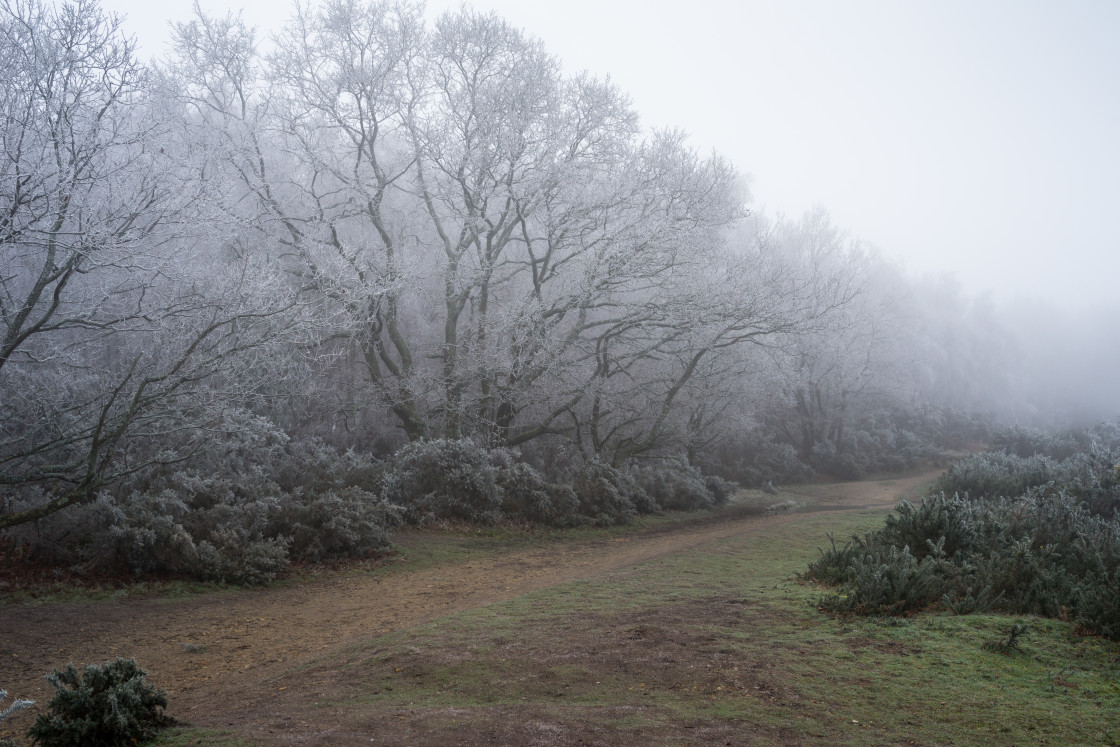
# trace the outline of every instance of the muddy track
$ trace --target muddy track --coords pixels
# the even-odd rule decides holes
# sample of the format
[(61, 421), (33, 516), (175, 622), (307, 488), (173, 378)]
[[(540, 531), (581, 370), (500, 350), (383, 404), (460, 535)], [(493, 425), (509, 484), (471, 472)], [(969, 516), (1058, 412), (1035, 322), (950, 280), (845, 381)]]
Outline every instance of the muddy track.
[[(635, 533), (622, 538), (577, 542), (553, 542), (465, 563), (441, 565), (427, 569), (391, 571), (378, 575), (331, 573), (324, 578), (282, 587), (208, 595), (184, 600), (130, 599), (117, 602), (0, 606), (0, 689), (45, 703), (51, 695), (42, 674), (65, 662), (98, 662), (117, 656), (135, 657), (149, 673), (151, 680), (168, 691), (172, 715), (196, 725), (222, 727), (242, 723), (245, 715), (261, 708), (264, 700), (258, 684), (372, 636), (428, 622), (453, 612), (481, 607), (553, 585), (590, 578), (734, 536), (765, 533), (770, 526), (802, 520), (810, 513), (890, 507), (899, 496), (914, 497), (934, 477), (933, 473), (893, 480), (798, 487), (790, 494), (803, 506), (796, 512), (770, 516), (749, 515), (733, 509), (676, 527)], [(15, 731), (23, 720), (4, 725)]]

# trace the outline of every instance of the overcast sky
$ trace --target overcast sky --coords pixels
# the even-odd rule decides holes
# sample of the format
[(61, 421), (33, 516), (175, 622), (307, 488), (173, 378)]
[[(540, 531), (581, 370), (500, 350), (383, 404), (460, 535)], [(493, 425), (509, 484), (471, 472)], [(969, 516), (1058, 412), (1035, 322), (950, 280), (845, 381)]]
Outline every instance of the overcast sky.
[[(1120, 4), (1114, 0), (672, 0), (476, 0), (474, 8), (494, 11), (541, 39), (569, 68), (609, 76), (631, 96), (647, 127), (683, 127), (701, 151), (717, 150), (752, 178), (753, 209), (795, 217), (816, 203), (830, 210), (834, 222), (916, 273), (953, 274), (968, 291), (1007, 300), (1026, 293), (1072, 308), (1111, 303), (1120, 284)], [(127, 27), (140, 38), (144, 56), (162, 55), (167, 21), (191, 18), (190, 0), (104, 0), (104, 7), (128, 15)], [(244, 4), (246, 20), (267, 35), (285, 16), (274, 3), (252, 0)], [(201, 0), (206, 12), (221, 13), (238, 5)], [(427, 3), (432, 16), (459, 4), (444, 0)]]

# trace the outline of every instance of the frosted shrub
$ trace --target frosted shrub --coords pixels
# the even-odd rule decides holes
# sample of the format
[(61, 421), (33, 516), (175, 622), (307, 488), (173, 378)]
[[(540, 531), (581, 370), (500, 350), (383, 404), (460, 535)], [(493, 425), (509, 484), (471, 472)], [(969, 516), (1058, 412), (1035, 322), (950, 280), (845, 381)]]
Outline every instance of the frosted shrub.
[(418, 524), (447, 519), (494, 525), (501, 517), (502, 493), (497, 483), (497, 469), (491, 462), (487, 451), (470, 440), (439, 439), (414, 442), (403, 447), (394, 457), (393, 469), (385, 475), (380, 496), (386, 503), (401, 506), (406, 521)]
[(1015, 426), (996, 433), (992, 440), (992, 451), (1003, 452), (1010, 455), (1026, 458), (1037, 456), (1043, 456), (1058, 460), (1066, 459), (1082, 450), (1077, 437), (1073, 431), (1057, 434), (1049, 434), (1037, 428), (1021, 426)]
[(294, 557), (315, 561), (333, 559), (387, 548), (390, 544), (385, 528), (400, 523), (399, 510), (384, 501), (377, 495), (356, 487), (329, 490), (316, 496), (305, 498), (298, 492), (285, 498), (275, 532), (286, 531), (290, 533), (290, 552)]
[(717, 475), (709, 475), (704, 478), (706, 488), (712, 497), (713, 505), (720, 506), (726, 505), (732, 496), (739, 490), (739, 486), (736, 482), (727, 480)]
[(657, 510), (656, 504), (631, 476), (599, 460), (590, 460), (577, 472), (573, 480), (572, 487), (580, 503), (580, 513), (596, 524), (607, 525), (626, 523), (638, 513), (651, 513)]
[(67, 565), (77, 570), (128, 570), (135, 573), (168, 573), (241, 584), (261, 583), (276, 577), (292, 559), (320, 560), (367, 554), (388, 547), (385, 528), (400, 520), (395, 511), (376, 494), (350, 482), (371, 483), (379, 465), (349, 452), (341, 454), (318, 441), (292, 442), (267, 421), (243, 415), (226, 424), (230, 431), (216, 435), (186, 463), (149, 471), (86, 504), (74, 506), (11, 532), (11, 539), (37, 560)]
[[(1116, 592), (1120, 579), (1120, 515), (1103, 516), (1093, 511), (1084, 496), (1092, 500), (1115, 488), (1100, 456), (1078, 454), (1060, 462), (1044, 457), (1023, 457), (990, 454), (963, 460), (943, 479), (984, 487), (991, 493), (973, 495), (933, 493), (917, 506), (902, 501), (881, 529), (853, 539), (840, 549), (834, 545), (809, 567), (808, 576), (840, 587), (837, 594), (824, 599), (824, 606), (835, 611), (868, 614), (895, 614), (939, 603), (959, 613), (996, 609), (1053, 616), (1069, 613), (1080, 626), (1113, 638), (1120, 636), (1120, 606)], [(1036, 484), (1017, 497), (999, 497), (999, 491), (1019, 484)], [(1056, 476), (1069, 482), (1054, 482)]]
[(207, 480), (199, 482), (196, 475), (179, 482), (178, 491), (164, 491), (158, 495), (136, 494), (129, 497), (120, 512), (126, 519), (113, 530), (132, 569), (137, 572), (161, 571), (191, 575), (204, 579), (244, 584), (267, 582), (283, 571), (290, 559), (318, 561), (365, 554), (389, 547), (385, 528), (399, 521), (394, 510), (374, 494), (354, 487), (332, 488), (321, 494), (299, 488), (289, 493), (259, 476), (248, 484), (228, 485), (217, 499)]
[(566, 526), (581, 523), (578, 514), (580, 503), (573, 489), (569, 486), (552, 483), (529, 465), (497, 450), (490, 455), (498, 468), (497, 478), (502, 496), (502, 511), (507, 517), (517, 520), (559, 526)]
[(1092, 444), (1087, 450), (1060, 460), (1041, 455), (1025, 457), (999, 452), (989, 452), (973, 455), (957, 461), (939, 479), (935, 489), (948, 493), (957, 492), (976, 498), (989, 498), (1018, 496), (1030, 491), (1066, 492), (1076, 497), (1093, 513), (1110, 517), (1120, 506), (1120, 451)]
[[(659, 508), (630, 472), (594, 460), (574, 469), (570, 484), (553, 483), (530, 465), (522, 461), (516, 450), (504, 448), (486, 449), (469, 440), (440, 440), (410, 443), (396, 454), (392, 469), (384, 473), (381, 496), (385, 504), (400, 506), (404, 521), (421, 525), (438, 519), (491, 524), (503, 519), (560, 526), (571, 526), (590, 523), (606, 525), (624, 522), (636, 514), (654, 512)], [(707, 506), (713, 501), (698, 472), (688, 472), (689, 489), (702, 491)]]
[(856, 480), (863, 476), (867, 466), (866, 456), (854, 454), (849, 451), (840, 452), (832, 441), (823, 441), (816, 444), (808, 457), (809, 462), (815, 470), (842, 480)]
[(203, 579), (246, 585), (255, 585), (271, 581), (288, 566), (287, 538), (248, 536), (233, 526), (223, 526), (210, 534), (209, 538), (198, 543), (196, 553), (195, 575)]
[(136, 573), (160, 571), (195, 575), (198, 569), (198, 557), (194, 537), (181, 522), (192, 510), (176, 490), (165, 489), (153, 493), (141, 492), (132, 493), (117, 501), (104, 494), (98, 499), (97, 506), (104, 518), (105, 530), (102, 535), (115, 550), (114, 557), (105, 558), (105, 564), (111, 566), (126, 566)]
[[(937, 543), (942, 552), (950, 558), (973, 551), (987, 542), (980, 537), (986, 533), (983, 524), (983, 513), (976, 504), (957, 495), (948, 496), (943, 493), (933, 493), (916, 506), (908, 501), (899, 501), (893, 513), (886, 518), (884, 528), (876, 533), (877, 543), (912, 548), (919, 558), (924, 557), (931, 543)], [(998, 525), (990, 531), (1000, 531)]]
[(385, 465), (370, 456), (352, 451), (340, 452), (316, 437), (287, 444), (281, 459), (275, 465), (276, 481), (283, 490), (291, 492), (299, 488), (316, 493), (323, 492), (346, 486), (359, 488), (370, 493), (376, 493)]
[(1114, 564), (1111, 576), (1106, 572), (1090, 574), (1078, 584), (1073, 594), (1074, 598), (1075, 621), (1084, 628), (1095, 631), (1113, 640), (1120, 640), (1120, 594), (1116, 593), (1120, 586), (1120, 564)]
[(803, 482), (821, 474), (841, 479), (855, 479), (872, 473), (893, 472), (930, 464), (944, 464), (949, 458), (948, 448), (959, 449), (967, 443), (990, 438), (990, 424), (982, 417), (939, 407), (885, 406), (881, 403), (869, 409), (859, 408), (845, 414), (842, 424), (835, 420), (829, 428), (821, 429), (821, 423), (805, 421), (802, 414), (791, 411), (772, 411), (767, 423), (755, 431), (743, 434), (721, 447), (710, 466), (716, 471), (751, 486)]
[(682, 460), (665, 460), (658, 463), (643, 466), (632, 469), (631, 473), (638, 485), (661, 510), (688, 510), (705, 509), (725, 503), (736, 486), (723, 480), (714, 481), (704, 476), (698, 468)]
[(128, 495), (119, 502), (124, 521), (111, 532), (118, 537), (121, 552), (134, 572), (167, 572), (232, 583), (253, 584), (271, 580), (287, 566), (287, 537), (270, 529), (281, 502), (276, 487), (255, 470), (242, 480), (223, 476), (203, 476), (192, 471), (177, 472), (170, 481), (173, 487), (154, 494), (139, 492)]
[(744, 479), (751, 485), (760, 485), (770, 482), (775, 484), (803, 482), (815, 475), (813, 469), (799, 458), (797, 451), (792, 445), (784, 443), (775, 443), (761, 446), (755, 457), (753, 465), (747, 469)]
[(1021, 457), (997, 452), (988, 452), (969, 456), (953, 463), (937, 482), (936, 489), (943, 492), (967, 494), (975, 498), (1020, 496), (1029, 489), (1047, 485), (1063, 475), (1058, 463), (1048, 457), (1042, 456)]
[(146, 683), (146, 672), (138, 667), (135, 660), (119, 658), (99, 665), (88, 665), (80, 671), (70, 664), (61, 670), (54, 670), (45, 678), (56, 690), (46, 713), (38, 715), (28, 734), (34, 743), (46, 747), (69, 747), (77, 745), (122, 745), (135, 744), (151, 739), (158, 728), (169, 725), (173, 721), (163, 713), (167, 703), (166, 693)]
[(938, 558), (928, 555), (920, 560), (911, 553), (909, 547), (883, 545), (867, 548), (866, 552), (854, 554), (848, 567), (843, 593), (824, 599), (824, 606), (833, 611), (869, 615), (899, 615), (925, 608), (943, 596), (943, 576), (945, 572)]

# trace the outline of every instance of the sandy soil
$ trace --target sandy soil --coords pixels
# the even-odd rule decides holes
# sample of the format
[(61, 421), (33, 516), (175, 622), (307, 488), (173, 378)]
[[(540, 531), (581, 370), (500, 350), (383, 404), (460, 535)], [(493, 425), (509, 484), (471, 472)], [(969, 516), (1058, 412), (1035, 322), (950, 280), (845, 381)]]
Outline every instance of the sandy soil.
[[(650, 530), (619, 538), (573, 543), (556, 543), (462, 564), (389, 572), (375, 576), (334, 571), (307, 582), (275, 588), (237, 591), (179, 600), (144, 598), (115, 602), (0, 606), (0, 685), (14, 696), (33, 698), (44, 706), (52, 694), (42, 674), (65, 662), (99, 662), (118, 656), (135, 657), (148, 672), (151, 681), (168, 691), (171, 715), (195, 725), (232, 730), (268, 742), (306, 742), (299, 734), (311, 731), (292, 704), (315, 697), (316, 682), (283, 674), (373, 636), (425, 623), (454, 612), (480, 607), (553, 585), (601, 576), (625, 567), (734, 536), (765, 533), (770, 526), (799, 520), (811, 513), (891, 506), (899, 496), (915, 496), (933, 477), (932, 473), (893, 480), (797, 487), (792, 492), (802, 507), (794, 512), (761, 517), (732, 509), (675, 528)], [(29, 717), (26, 711), (3, 725), (14, 734), (25, 730)], [(263, 737), (253, 724), (280, 726), (284, 736)], [(418, 541), (414, 536), (402, 535), (398, 542)], [(276, 694), (283, 690), (283, 713)]]

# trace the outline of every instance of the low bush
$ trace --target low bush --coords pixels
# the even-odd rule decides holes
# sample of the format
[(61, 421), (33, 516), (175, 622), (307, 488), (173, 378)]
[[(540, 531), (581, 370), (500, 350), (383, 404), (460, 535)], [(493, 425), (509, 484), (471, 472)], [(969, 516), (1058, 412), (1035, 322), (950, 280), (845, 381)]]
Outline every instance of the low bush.
[[(550, 481), (511, 448), (484, 448), (470, 440), (423, 440), (405, 445), (386, 465), (350, 452), (341, 453), (317, 440), (291, 441), (267, 420), (241, 415), (235, 418), (188, 461), (149, 470), (88, 501), (5, 533), (7, 555), (63, 567), (80, 574), (95, 571), (169, 574), (236, 584), (263, 584), (283, 572), (292, 561), (323, 561), (380, 552), (389, 548), (388, 529), (398, 524), (423, 525), (441, 521), (488, 525), (504, 521), (562, 526), (622, 524), (637, 514), (706, 508), (725, 503), (738, 486), (720, 478), (706, 476), (683, 460), (669, 460), (619, 468), (597, 460), (567, 467), (564, 483)], [(44, 502), (44, 495), (27, 495), (28, 505)]]
[(1075, 453), (1063, 459), (1056, 459), (1046, 455), (1021, 456), (1004, 452), (991, 451), (958, 460), (939, 478), (934, 490), (948, 493), (961, 493), (976, 499), (1020, 496), (1030, 491), (1063, 491), (1074, 496), (1093, 513), (1109, 516), (1120, 507), (1120, 450), (1104, 447), (1092, 442), (1085, 451)]
[(498, 469), (491, 461), (487, 450), (469, 440), (436, 439), (413, 442), (400, 449), (394, 457), (392, 467), (384, 476), (380, 494), (385, 502), (401, 507), (406, 522), (422, 525), (437, 520), (450, 520), (487, 525), (495, 524), (502, 516), (502, 494), (498, 484)]
[(704, 478), (699, 469), (682, 461), (667, 461), (636, 467), (631, 470), (631, 476), (640, 488), (660, 510), (688, 510), (710, 508), (714, 505), (714, 496), (708, 489)]
[(653, 513), (656, 509), (656, 504), (633, 478), (625, 472), (596, 459), (586, 462), (575, 476), (571, 485), (579, 502), (579, 514), (597, 525), (609, 525), (626, 523), (639, 513)]
[(80, 671), (70, 663), (62, 670), (54, 669), (46, 678), (56, 691), (45, 713), (37, 716), (27, 735), (33, 743), (47, 747), (78, 747), (86, 745), (131, 745), (151, 739), (159, 728), (169, 725), (173, 722), (163, 711), (167, 706), (166, 692), (147, 683), (145, 671), (139, 668), (135, 660), (118, 658), (99, 665), (88, 665)]
[(747, 485), (757, 486), (769, 483), (776, 484), (805, 482), (815, 475), (814, 469), (799, 457), (797, 449), (789, 443), (749, 442), (738, 446), (738, 450), (743, 455), (736, 458), (737, 468), (731, 470), (731, 476)]
[(293, 557), (303, 560), (320, 561), (376, 552), (387, 548), (390, 543), (385, 529), (401, 523), (400, 509), (382, 499), (376, 494), (354, 485), (311, 494), (305, 497), (299, 489), (290, 496), (278, 515), (277, 524), (271, 531), (275, 536), (285, 532), (289, 538), (289, 552)]
[(1120, 565), (1114, 564), (1110, 575), (1103, 569), (1100, 574), (1094, 573), (1087, 574), (1074, 589), (1072, 596), (1075, 621), (1085, 629), (1098, 632), (1102, 635), (1114, 640), (1120, 640)]
[(1037, 428), (1017, 426), (1002, 430), (994, 434), (990, 440), (992, 451), (1020, 457), (1044, 456), (1054, 460), (1061, 461), (1077, 454), (1090, 452), (1094, 448), (1120, 452), (1120, 421), (1103, 421), (1089, 428), (1076, 428), (1055, 432), (1047, 432)]
[(896, 472), (928, 465), (948, 463), (952, 453), (976, 443), (989, 441), (992, 433), (991, 418), (946, 407), (863, 402), (825, 427), (823, 422), (805, 419), (807, 413), (777, 404), (757, 430), (730, 438), (715, 452), (705, 457), (704, 468), (752, 487), (804, 482), (820, 474), (845, 481), (859, 479), (871, 474)]
[(705, 486), (712, 497), (712, 500), (715, 506), (721, 506), (726, 505), (739, 489), (738, 483), (723, 478), (717, 475), (709, 475), (704, 478)]
[(847, 593), (826, 598), (823, 605), (832, 611), (869, 615), (899, 615), (922, 610), (942, 597), (944, 568), (940, 558), (929, 556), (919, 559), (905, 546), (900, 549), (896, 546), (875, 544), (866, 548), (866, 552), (854, 553), (847, 566), (844, 582)]
[[(677, 510), (682, 511), (706, 509), (725, 504), (738, 488), (737, 484), (716, 476), (705, 476), (698, 467), (688, 464), (684, 459), (668, 459), (632, 467), (628, 473), (642, 493), (651, 500), (656, 510)], [(644, 513), (644, 504), (640, 500), (635, 503), (639, 513)]]
[(517, 451), (504, 448), (486, 449), (471, 441), (439, 439), (412, 443), (400, 450), (383, 478), (381, 497), (385, 504), (400, 506), (406, 522), (422, 524), (437, 520), (448, 520), (487, 524), (508, 520), (560, 526), (587, 524), (608, 525), (624, 523), (635, 516), (665, 510), (692, 510), (724, 504), (738, 486), (721, 478), (705, 477), (699, 469), (681, 460), (664, 460), (639, 466), (619, 468), (594, 458), (570, 469), (565, 483), (552, 482), (522, 459)]
[[(992, 609), (1052, 616), (1071, 616), (1082, 628), (1120, 639), (1120, 603), (1115, 590), (1120, 587), (1120, 516), (1114, 510), (1102, 513), (1100, 506), (1115, 506), (1114, 454), (1091, 446), (1089, 453), (1080, 452), (1060, 461), (1044, 456), (1022, 457), (1000, 453), (967, 458), (949, 470), (939, 484), (973, 487), (971, 494), (934, 492), (917, 506), (902, 501), (880, 529), (837, 547), (835, 541), (808, 570), (807, 576), (840, 589), (823, 600), (822, 606), (830, 611), (863, 614), (898, 614), (939, 604), (961, 614)], [(1022, 494), (1008, 498), (1002, 491), (1022, 487)]]
[(491, 452), (490, 457), (498, 469), (496, 481), (501, 493), (501, 508), (503, 515), (515, 521), (558, 526), (572, 526), (582, 523), (578, 512), (580, 501), (571, 486), (552, 483), (531, 466), (519, 460), (516, 454), (507, 449), (496, 449)]
[[(271, 580), (293, 560), (320, 560), (368, 554), (389, 547), (385, 528), (398, 520), (394, 508), (365, 487), (377, 465), (350, 452), (341, 454), (317, 441), (293, 442), (265, 420), (244, 416), (235, 418), (188, 461), (146, 471), (95, 498), (8, 532), (8, 541), (30, 560), (68, 567), (77, 572), (98, 571), (172, 574), (239, 584), (254, 584)], [(32, 504), (42, 496), (27, 496)]]

